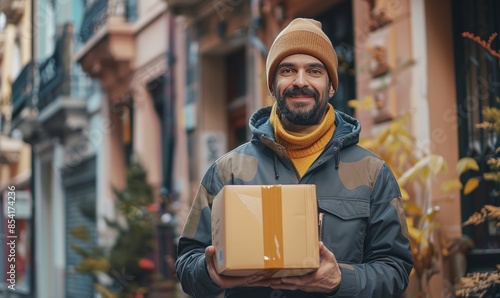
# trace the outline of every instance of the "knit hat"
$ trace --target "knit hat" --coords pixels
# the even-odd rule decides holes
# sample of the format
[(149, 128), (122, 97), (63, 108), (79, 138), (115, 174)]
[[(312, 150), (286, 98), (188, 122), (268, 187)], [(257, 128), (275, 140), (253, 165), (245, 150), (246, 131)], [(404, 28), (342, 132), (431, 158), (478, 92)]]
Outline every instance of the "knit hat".
[(280, 32), (274, 41), (269, 52), (266, 63), (266, 71), (268, 87), (271, 93), (274, 76), (278, 65), (285, 57), (296, 54), (305, 54), (310, 55), (318, 59), (325, 65), (334, 89), (338, 90), (338, 78), (337, 71), (338, 61), (336, 53), (330, 40), (326, 34), (322, 30), (322, 26), (320, 22), (313, 19), (301, 18), (296, 18), (289, 23), (289, 25)]

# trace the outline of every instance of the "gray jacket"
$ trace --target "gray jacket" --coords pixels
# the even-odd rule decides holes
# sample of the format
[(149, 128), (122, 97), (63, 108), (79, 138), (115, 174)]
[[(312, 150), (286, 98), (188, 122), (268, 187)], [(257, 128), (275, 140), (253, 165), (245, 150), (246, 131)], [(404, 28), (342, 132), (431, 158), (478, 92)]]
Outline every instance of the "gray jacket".
[(374, 154), (356, 145), (359, 139), (360, 125), (357, 120), (336, 110), (336, 129), (331, 141), (301, 179), (285, 149), (275, 142), (273, 128), (269, 122), (270, 106), (257, 111), (250, 119), (250, 128), (253, 135), (251, 141), (231, 151), (218, 159), (204, 175), (178, 245), (177, 274), (185, 292), (195, 297), (213, 297), (225, 291), (211, 281), (207, 271), (204, 253), (206, 246), (211, 245), (211, 204), (216, 194), (227, 184), (269, 185), (276, 184), (315, 184), (320, 217), (320, 237), (328, 249), (333, 252), (341, 267), (342, 281), (338, 292), (330, 295), (276, 290), (258, 287), (247, 287), (228, 289), (224, 292), (227, 297), (400, 297), (408, 285), (409, 276), (413, 265), (407, 228), (398, 185), (388, 166)]

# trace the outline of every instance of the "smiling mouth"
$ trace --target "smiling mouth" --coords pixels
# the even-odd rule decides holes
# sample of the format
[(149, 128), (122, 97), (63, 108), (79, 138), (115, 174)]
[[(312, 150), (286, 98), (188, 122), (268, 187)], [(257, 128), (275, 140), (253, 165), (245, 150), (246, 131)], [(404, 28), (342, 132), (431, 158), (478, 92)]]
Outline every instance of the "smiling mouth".
[(304, 100), (302, 101), (308, 101), (312, 99), (314, 100), (314, 96), (308, 95), (292, 95), (294, 96), (289, 96), (287, 97), (293, 100), (298, 101)]

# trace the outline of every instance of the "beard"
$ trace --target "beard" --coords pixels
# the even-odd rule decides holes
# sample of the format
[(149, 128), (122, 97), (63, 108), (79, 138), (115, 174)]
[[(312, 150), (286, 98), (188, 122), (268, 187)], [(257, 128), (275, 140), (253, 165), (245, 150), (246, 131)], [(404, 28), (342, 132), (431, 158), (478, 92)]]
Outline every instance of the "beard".
[[(292, 87), (284, 90), (282, 95), (280, 95), (277, 90), (275, 96), (277, 100), (277, 108), (281, 115), (287, 119), (287, 120), (296, 125), (317, 125), (321, 123), (328, 105), (328, 99), (324, 98), (320, 99), (320, 95), (315, 89)], [(302, 105), (295, 109), (290, 108), (287, 103), (287, 97), (292, 96), (299, 96), (297, 95), (312, 96), (314, 99), (315, 103), (313, 107), (307, 110), (305, 105)]]

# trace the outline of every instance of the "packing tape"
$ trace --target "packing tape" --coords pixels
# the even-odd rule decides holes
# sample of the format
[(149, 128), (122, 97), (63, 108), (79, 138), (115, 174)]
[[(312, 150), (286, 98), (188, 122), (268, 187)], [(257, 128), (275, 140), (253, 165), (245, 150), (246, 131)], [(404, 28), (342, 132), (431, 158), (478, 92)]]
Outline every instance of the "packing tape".
[(281, 185), (271, 185), (269, 186), (262, 186), (261, 190), (262, 196), (262, 209), (264, 245), (264, 268), (284, 268), (283, 247), (283, 235), (282, 212), (282, 206)]

